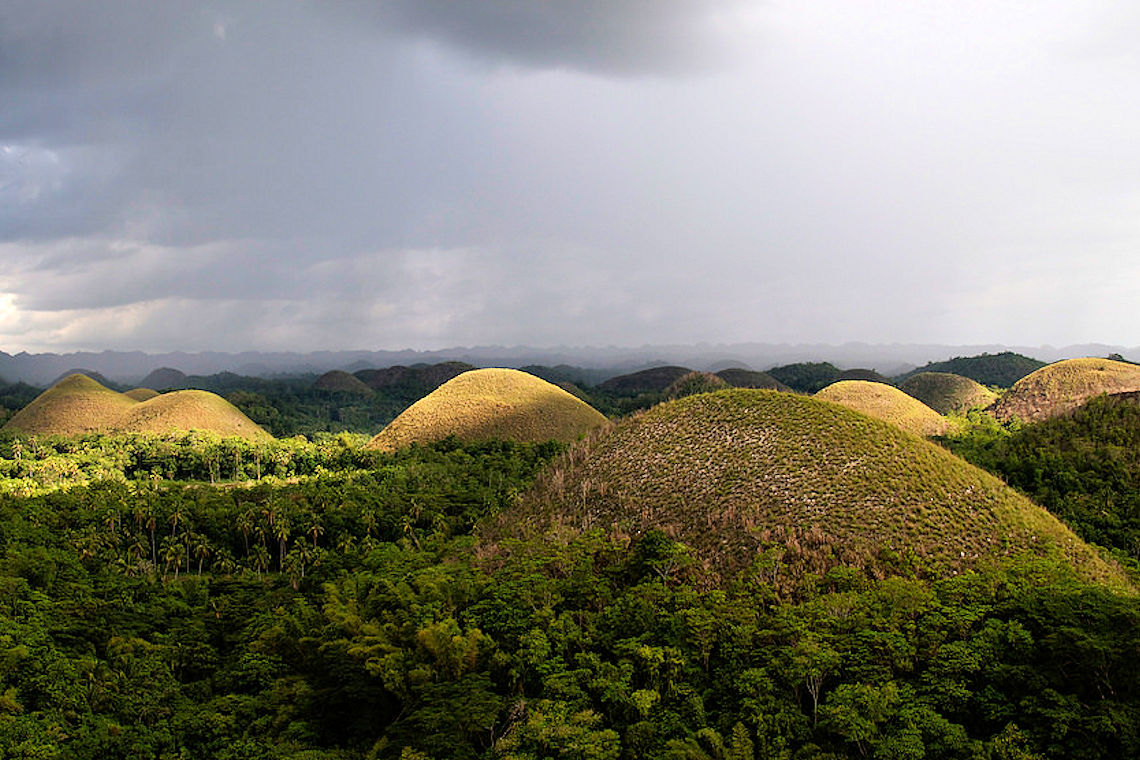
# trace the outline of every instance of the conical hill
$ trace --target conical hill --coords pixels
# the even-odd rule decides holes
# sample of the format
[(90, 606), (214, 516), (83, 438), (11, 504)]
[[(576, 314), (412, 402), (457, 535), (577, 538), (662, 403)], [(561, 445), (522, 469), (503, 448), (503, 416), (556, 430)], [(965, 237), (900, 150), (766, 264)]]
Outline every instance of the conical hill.
[(527, 442), (540, 442), (550, 440), (573, 441), (592, 429), (607, 424), (606, 418), (587, 404), (561, 388), (527, 373), (511, 369), (479, 369), (466, 372), (450, 380), (412, 405), (369, 442), (368, 447), (392, 451), (416, 442), (426, 443), (454, 435), (462, 440), (506, 439)]
[(137, 401), (127, 396), (109, 389), (84, 374), (76, 373), (64, 377), (18, 412), (4, 425), (3, 429), (30, 435), (76, 435), (107, 430), (115, 425)]
[(924, 403), (940, 414), (959, 413), (975, 408), (989, 407), (997, 399), (997, 394), (971, 379), (960, 375), (942, 372), (923, 372), (909, 377), (899, 385), (900, 390)]
[(333, 370), (324, 374), (317, 379), (314, 385), (316, 389), (334, 392), (349, 393), (366, 396), (374, 394), (374, 390), (354, 375), (340, 370)]
[(130, 408), (114, 427), (120, 432), (152, 433), (161, 434), (175, 431), (196, 430), (206, 430), (224, 436), (238, 436), (254, 440), (270, 438), (269, 434), (229, 402), (216, 394), (200, 390), (180, 390), (157, 395)]
[(159, 395), (147, 388), (123, 393), (110, 390), (85, 375), (76, 374), (67, 377), (51, 387), (10, 419), (3, 429), (30, 435), (73, 435), (116, 432), (161, 433), (194, 429), (208, 430), (226, 436), (232, 435), (255, 439), (270, 436), (231, 404), (215, 394), (204, 391), (178, 391)]
[(917, 435), (931, 436), (945, 433), (949, 425), (948, 421), (937, 412), (915, 398), (892, 386), (881, 383), (862, 380), (842, 380), (829, 385), (815, 394), (817, 398), (841, 404), (855, 410), (888, 422)]
[(1060, 361), (1041, 368), (1018, 380), (994, 405), (994, 414), (1000, 419), (1008, 419), (1014, 416), (1027, 421), (1036, 421), (1060, 415), (1075, 409), (1090, 398), (1104, 393), (1111, 394), (1140, 390), (1140, 366), (1125, 362), (1098, 358), (1079, 358)]
[(841, 564), (860, 566), (875, 574), (891, 572), (892, 562), (911, 553), (934, 574), (949, 573), (1023, 552), (1059, 557), (1071, 563), (1081, 577), (1127, 586), (1119, 568), (1106, 562), (1055, 518), (990, 475), (936, 445), (844, 407), (808, 397), (770, 391), (734, 389), (682, 398), (626, 419), (572, 447), (563, 458), (544, 471), (530, 491), (483, 533), (488, 546), (508, 537), (525, 538), (551, 533), (567, 537), (596, 528), (619, 540), (630, 540), (656, 529), (689, 546), (697, 563), (715, 579), (732, 577), (748, 568), (766, 551), (782, 557), (772, 573), (787, 582)]

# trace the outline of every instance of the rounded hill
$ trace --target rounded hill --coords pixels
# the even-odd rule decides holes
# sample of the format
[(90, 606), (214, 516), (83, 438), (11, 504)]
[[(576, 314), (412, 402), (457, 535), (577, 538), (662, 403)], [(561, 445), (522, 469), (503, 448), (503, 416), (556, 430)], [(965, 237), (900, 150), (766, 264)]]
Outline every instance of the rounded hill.
[(4, 425), (3, 429), (30, 435), (77, 435), (93, 432), (102, 432), (114, 426), (137, 402), (128, 396), (109, 389), (84, 374), (76, 373), (64, 377), (18, 412)]
[(314, 384), (315, 389), (333, 392), (348, 393), (360, 395), (372, 395), (375, 391), (356, 376), (347, 372), (339, 370), (332, 370), (319, 377)]
[(150, 388), (154, 388), (161, 391), (181, 387), (188, 379), (185, 373), (177, 369), (168, 367), (161, 367), (153, 370), (142, 380), (141, 385)]
[(158, 392), (152, 389), (144, 387), (139, 387), (124, 392), (124, 395), (138, 402), (146, 401), (158, 395)]
[(902, 429), (921, 436), (933, 436), (946, 432), (949, 422), (937, 412), (917, 399), (892, 386), (881, 383), (861, 380), (844, 380), (829, 385), (815, 394), (815, 398), (840, 404), (862, 413), (888, 422)]
[(951, 373), (939, 372), (923, 372), (909, 377), (899, 385), (900, 390), (917, 399), (941, 414), (948, 414), (952, 412), (964, 412), (970, 409), (990, 406), (997, 398), (996, 394), (970, 378)]
[(665, 391), (671, 384), (693, 371), (689, 368), (671, 365), (665, 366), (653, 367), (632, 373), (609, 378), (597, 386), (599, 390), (609, 393), (621, 395), (635, 395), (643, 393), (660, 393)]
[(427, 443), (453, 435), (462, 440), (504, 439), (527, 442), (554, 440), (571, 442), (593, 429), (607, 424), (606, 418), (594, 409), (565, 390), (532, 375), (514, 369), (479, 369), (466, 372), (446, 382), (434, 391), (410, 406), (368, 443), (369, 448), (393, 450), (415, 443)]
[(1094, 396), (1127, 392), (1140, 390), (1140, 366), (1121, 361), (1096, 358), (1080, 358), (1060, 361), (1041, 368), (1020, 379), (998, 400), (993, 409), (998, 419), (1008, 419), (1015, 416), (1025, 421), (1037, 421), (1067, 413)]
[(544, 472), (524, 498), (485, 530), (484, 541), (556, 533), (570, 536), (597, 528), (620, 540), (630, 540), (656, 529), (689, 546), (698, 565), (714, 579), (732, 577), (750, 568), (762, 555), (778, 561), (767, 570), (782, 583), (795, 583), (807, 573), (821, 573), (839, 564), (856, 565), (876, 574), (890, 573), (899, 557), (912, 553), (935, 573), (953, 572), (1023, 553), (1064, 557), (1082, 577), (1128, 586), (1119, 568), (1106, 562), (1055, 518), (995, 478), (936, 445), (844, 407), (808, 397), (770, 391), (734, 389), (667, 402), (586, 439)]
[(685, 396), (714, 391), (729, 387), (728, 383), (716, 374), (694, 371), (682, 376), (669, 385), (664, 392), (665, 397), (672, 399)]
[(772, 389), (773, 390), (790, 391), (791, 389), (765, 372), (733, 367), (719, 371), (715, 374), (722, 379), (730, 386), (740, 388)]
[(223, 436), (238, 436), (250, 439), (262, 439), (272, 437), (234, 406), (217, 394), (199, 390), (180, 390), (157, 395), (130, 408), (114, 427), (121, 432), (150, 433), (160, 434), (174, 431), (207, 430)]

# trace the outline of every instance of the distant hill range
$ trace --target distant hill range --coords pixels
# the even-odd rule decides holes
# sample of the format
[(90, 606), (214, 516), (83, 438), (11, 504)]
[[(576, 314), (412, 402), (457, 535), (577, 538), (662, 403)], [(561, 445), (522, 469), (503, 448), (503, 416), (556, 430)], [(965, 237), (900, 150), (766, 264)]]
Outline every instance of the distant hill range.
[(657, 366), (681, 366), (700, 371), (718, 371), (725, 368), (764, 369), (794, 364), (829, 362), (838, 368), (872, 367), (882, 374), (896, 377), (918, 371), (947, 371), (992, 384), (952, 366), (936, 366), (948, 358), (1019, 353), (1043, 362), (1085, 356), (1104, 356), (1115, 353), (1128, 358), (1140, 358), (1140, 347), (1094, 344), (1056, 348), (997, 345), (877, 344), (849, 343), (841, 345), (740, 343), (732, 344), (652, 345), (637, 347), (459, 347), (429, 351), (354, 351), (201, 353), (177, 352), (151, 354), (135, 351), (0, 354), (0, 382), (24, 382), (44, 389), (76, 367), (100, 374), (114, 384), (155, 386), (141, 381), (158, 368), (171, 368), (186, 375), (207, 376), (225, 372), (265, 378), (308, 375), (316, 378), (332, 369), (353, 373), (364, 369), (460, 362), (476, 367), (526, 367), (537, 364), (562, 376), (543, 376), (549, 381), (594, 386), (610, 377)]
[(933, 362), (902, 375), (896, 379), (901, 382), (915, 374), (933, 372), (954, 374), (971, 379), (983, 385), (1006, 388), (1010, 387), (1019, 380), (1044, 366), (1046, 362), (1016, 353), (1007, 351), (1001, 353), (967, 357), (958, 357), (945, 361)]

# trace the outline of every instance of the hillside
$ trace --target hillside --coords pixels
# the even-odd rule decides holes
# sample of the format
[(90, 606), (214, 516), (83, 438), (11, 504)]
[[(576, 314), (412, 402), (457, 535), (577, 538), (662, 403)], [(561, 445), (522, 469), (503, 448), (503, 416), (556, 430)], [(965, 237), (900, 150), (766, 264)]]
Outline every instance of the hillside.
[(187, 380), (187, 375), (178, 369), (167, 367), (161, 367), (151, 371), (139, 384), (144, 387), (153, 388), (160, 391), (183, 387)]
[(610, 378), (597, 386), (598, 390), (609, 394), (626, 395), (634, 395), (646, 393), (662, 393), (675, 381), (693, 371), (689, 368), (677, 366), (660, 366)]
[(1140, 366), (1115, 360), (1094, 358), (1067, 359), (1045, 366), (1016, 382), (993, 408), (995, 416), (1004, 420), (1015, 416), (1026, 421), (1037, 421), (1061, 415), (1074, 409), (1094, 396), (1140, 390)]
[(138, 402), (120, 393), (109, 389), (87, 376), (79, 373), (67, 376), (42, 393), (16, 414), (4, 425), (3, 429), (29, 435), (75, 435), (109, 430)]
[(348, 393), (363, 395), (372, 395), (375, 391), (353, 374), (339, 370), (334, 370), (321, 375), (314, 384), (315, 389), (333, 392)]
[(94, 380), (81, 374), (75, 374), (64, 379), (43, 393), (10, 419), (3, 429), (29, 435), (71, 435), (119, 432), (164, 433), (176, 430), (202, 429), (225, 435), (233, 435), (251, 438), (265, 438), (270, 436), (231, 404), (215, 394), (204, 391), (177, 391), (159, 395), (147, 388), (125, 393), (109, 390)]
[(970, 378), (945, 372), (922, 372), (909, 377), (899, 385), (900, 390), (917, 399), (941, 414), (948, 414), (952, 412), (964, 412), (972, 408), (982, 408), (990, 406), (997, 398), (996, 394)]
[(859, 380), (880, 383), (888, 385), (894, 385), (893, 380), (879, 373), (873, 369), (859, 368), (843, 370), (836, 378), (836, 381), (849, 380)]
[(474, 369), (473, 365), (455, 361), (429, 365), (423, 364), (408, 366), (397, 365), (381, 369), (365, 369), (354, 372), (354, 375), (371, 389), (395, 395), (402, 395), (417, 399), (427, 394), (449, 380), (465, 372)]
[(632, 539), (656, 529), (691, 547), (698, 565), (722, 578), (740, 573), (771, 548), (781, 557), (772, 574), (794, 581), (840, 564), (854, 564), (879, 574), (910, 552), (938, 573), (953, 572), (1024, 552), (1065, 555), (1083, 577), (1124, 584), (1119, 570), (1103, 560), (1059, 521), (991, 476), (941, 448), (838, 405), (796, 395), (756, 390), (729, 390), (668, 402), (576, 444), (558, 464), (546, 470), (519, 505), (507, 511), (486, 533), (487, 541), (538, 534), (554, 529), (573, 535), (597, 527), (614, 537)]
[(727, 368), (715, 373), (732, 387), (789, 391), (788, 387), (765, 372), (751, 370), (739, 368)]
[(668, 399), (673, 399), (696, 394), (715, 391), (729, 387), (728, 383), (716, 374), (694, 371), (681, 376), (665, 389), (664, 394)]
[(791, 389), (803, 393), (815, 393), (838, 379), (842, 371), (829, 362), (801, 362), (775, 367), (767, 371), (768, 374)]
[(466, 441), (501, 439), (523, 442), (540, 442), (551, 440), (571, 442), (593, 429), (607, 424), (606, 418), (585, 403), (561, 388), (521, 371), (510, 369), (479, 369), (466, 372), (447, 382), (408, 408), (368, 443), (368, 447), (383, 450), (397, 450), (415, 442), (425, 443), (453, 436)]
[(150, 399), (136, 404), (128, 409), (125, 415), (111, 426), (112, 430), (122, 432), (163, 434), (176, 431), (207, 430), (223, 436), (238, 436), (249, 439), (269, 439), (271, 436), (225, 399), (211, 392), (196, 390), (180, 390), (157, 395)]
[(837, 403), (862, 413), (885, 421), (911, 433), (922, 436), (942, 435), (948, 429), (949, 423), (940, 414), (917, 399), (892, 386), (881, 383), (858, 380), (843, 380), (828, 386), (817, 393), (815, 397), (822, 400)]
[(986, 353), (971, 357), (959, 357), (939, 362), (932, 362), (896, 378), (900, 383), (909, 377), (924, 372), (936, 372), (956, 374), (969, 378), (983, 385), (1008, 388), (1023, 377), (1044, 366), (1044, 362), (1016, 353), (1007, 351), (995, 354)]

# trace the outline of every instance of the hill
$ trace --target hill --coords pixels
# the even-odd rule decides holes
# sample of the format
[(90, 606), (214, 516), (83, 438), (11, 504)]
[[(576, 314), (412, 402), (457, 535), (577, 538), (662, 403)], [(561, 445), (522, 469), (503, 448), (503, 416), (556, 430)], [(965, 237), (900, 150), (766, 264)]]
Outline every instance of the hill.
[(834, 383), (818, 392), (815, 398), (840, 404), (872, 417), (886, 421), (902, 429), (920, 436), (931, 436), (945, 433), (949, 425), (948, 421), (937, 412), (917, 399), (892, 386), (881, 383), (858, 380), (845, 380)]
[(180, 370), (168, 367), (162, 367), (153, 370), (141, 381), (140, 385), (144, 387), (151, 388), (161, 391), (176, 388), (180, 388), (184, 386), (187, 380), (187, 375)]
[(933, 362), (897, 377), (896, 381), (900, 383), (910, 376), (925, 372), (937, 372), (961, 375), (984, 385), (1008, 388), (1023, 377), (1044, 366), (1044, 362), (1019, 354), (1007, 351), (995, 354), (984, 353), (974, 357), (957, 357), (943, 362)]
[(899, 389), (917, 399), (941, 414), (948, 414), (952, 412), (964, 412), (972, 408), (982, 408), (990, 406), (997, 398), (996, 394), (970, 378), (945, 372), (922, 372), (909, 377), (900, 384)]
[(464, 441), (504, 439), (522, 442), (573, 441), (590, 430), (607, 424), (607, 419), (591, 407), (563, 389), (529, 374), (514, 369), (479, 369), (462, 373), (410, 406), (369, 442), (368, 447), (384, 450), (395, 450), (416, 442), (427, 443), (453, 435)]
[(1016, 382), (994, 406), (994, 414), (1000, 419), (1008, 419), (1014, 416), (1027, 421), (1038, 421), (1069, 412), (1094, 396), (1140, 390), (1140, 366), (1126, 362), (1095, 358), (1081, 358), (1061, 361), (1045, 366)]
[(815, 393), (838, 379), (842, 371), (828, 362), (802, 362), (775, 367), (768, 370), (768, 374), (791, 389), (803, 393)]
[(180, 390), (157, 395), (150, 399), (133, 405), (112, 427), (116, 431), (123, 432), (163, 434), (175, 431), (206, 430), (224, 436), (237, 436), (254, 440), (271, 438), (271, 436), (230, 403), (214, 393), (198, 390)]
[(449, 380), (467, 371), (474, 369), (473, 365), (454, 361), (435, 364), (418, 364), (410, 367), (397, 365), (381, 369), (365, 369), (352, 373), (371, 389), (414, 399), (422, 397)]
[(334, 370), (324, 374), (318, 378), (314, 384), (315, 389), (333, 392), (350, 393), (361, 395), (372, 395), (375, 391), (353, 374), (339, 370)]
[(673, 399), (696, 394), (715, 391), (729, 387), (728, 383), (716, 374), (693, 371), (681, 376), (665, 389), (664, 394), (668, 399)]
[(893, 380), (879, 373), (873, 369), (859, 368), (844, 370), (837, 376), (836, 381), (849, 380), (859, 380), (880, 383), (888, 385), (894, 385)]
[(86, 375), (77, 373), (67, 376), (42, 393), (16, 414), (4, 425), (3, 429), (29, 435), (77, 435), (92, 432), (100, 432), (112, 428), (137, 402), (123, 394), (109, 389)]
[(597, 386), (598, 390), (606, 393), (620, 395), (636, 395), (644, 393), (662, 393), (675, 381), (692, 372), (689, 368), (677, 366), (660, 366), (610, 378)]
[(144, 387), (139, 387), (124, 392), (124, 395), (133, 400), (139, 402), (146, 401), (158, 395), (158, 392), (152, 389)]
[(657, 529), (692, 548), (695, 561), (715, 578), (735, 576), (767, 556), (767, 577), (792, 583), (840, 564), (852, 564), (877, 574), (889, 573), (900, 556), (911, 553), (936, 574), (954, 572), (1021, 553), (1064, 556), (1084, 578), (1126, 585), (1118, 568), (1106, 562), (1051, 515), (993, 477), (938, 446), (846, 408), (812, 398), (769, 391), (734, 389), (667, 402), (586, 439), (545, 472), (517, 506), (507, 510), (483, 535), (491, 547), (503, 537), (527, 537), (553, 530), (571, 536), (595, 528), (627, 541)]
[(727, 368), (715, 373), (732, 387), (789, 391), (788, 387), (765, 372), (739, 368)]

